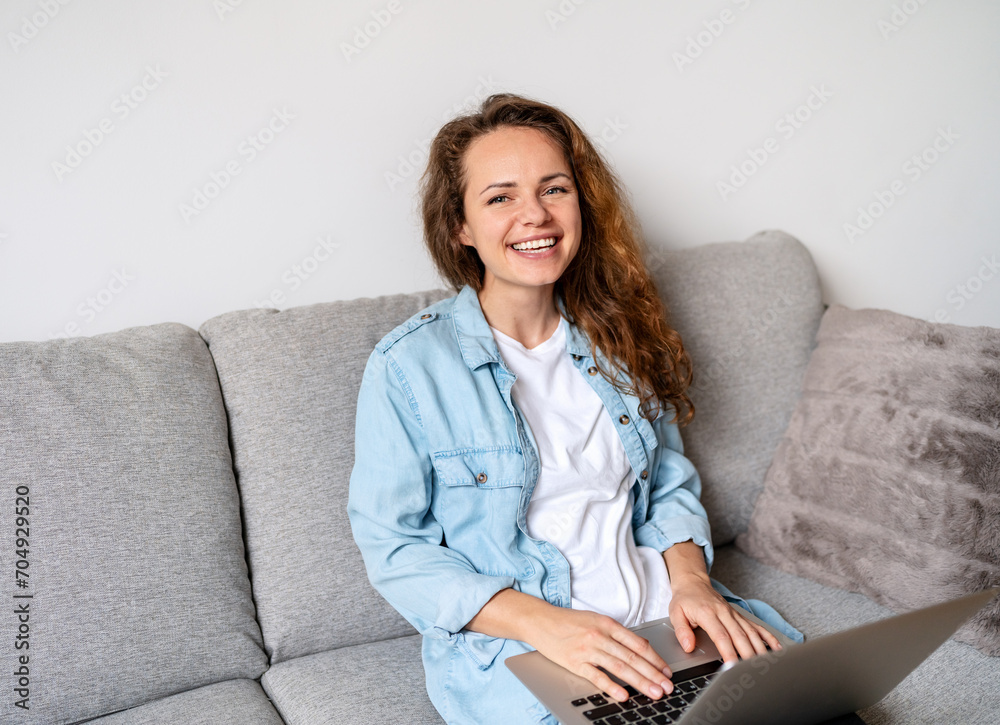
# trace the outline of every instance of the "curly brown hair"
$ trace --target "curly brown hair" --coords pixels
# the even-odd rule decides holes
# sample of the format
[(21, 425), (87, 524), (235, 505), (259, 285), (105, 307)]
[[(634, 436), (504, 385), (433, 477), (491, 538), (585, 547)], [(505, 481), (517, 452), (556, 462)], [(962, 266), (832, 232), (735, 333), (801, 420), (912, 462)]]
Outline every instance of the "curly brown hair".
[[(457, 236), (465, 220), (463, 203), (466, 184), (465, 155), (474, 140), (506, 126), (540, 129), (562, 149), (577, 186), (583, 230), (578, 253), (556, 285), (555, 292), (562, 301), (567, 319), (588, 334), (600, 373), (620, 391), (640, 398), (640, 412), (652, 421), (666, 405), (674, 410), (673, 420), (683, 425), (692, 419), (695, 410), (687, 393), (692, 377), (691, 361), (678, 333), (667, 323), (666, 311), (643, 259), (644, 249), (637, 220), (620, 181), (578, 125), (563, 112), (547, 104), (504, 92), (486, 98), (479, 109), (444, 124), (431, 144), (427, 168), (420, 182), (425, 242), (440, 273), (456, 290), (466, 285), (481, 291), (485, 269), (474, 247), (463, 245)], [(632, 384), (624, 382), (623, 371)]]

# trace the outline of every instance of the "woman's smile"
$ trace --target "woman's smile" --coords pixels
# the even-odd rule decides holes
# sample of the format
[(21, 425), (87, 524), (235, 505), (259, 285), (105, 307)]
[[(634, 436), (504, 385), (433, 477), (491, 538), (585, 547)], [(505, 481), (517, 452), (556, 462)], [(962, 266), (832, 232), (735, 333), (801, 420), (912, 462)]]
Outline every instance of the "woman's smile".
[(553, 236), (543, 238), (516, 242), (510, 246), (515, 250), (521, 252), (525, 252), (533, 255), (538, 254), (550, 249), (557, 244), (557, 238)]
[(475, 248), (484, 267), (483, 294), (509, 300), (511, 293), (519, 297), (529, 290), (551, 299), (552, 289), (574, 258), (580, 245), (582, 226), (578, 195), (572, 170), (560, 147), (541, 131), (533, 128), (507, 127), (491, 132), (472, 143), (465, 156), (464, 222), (458, 236), (461, 243)]

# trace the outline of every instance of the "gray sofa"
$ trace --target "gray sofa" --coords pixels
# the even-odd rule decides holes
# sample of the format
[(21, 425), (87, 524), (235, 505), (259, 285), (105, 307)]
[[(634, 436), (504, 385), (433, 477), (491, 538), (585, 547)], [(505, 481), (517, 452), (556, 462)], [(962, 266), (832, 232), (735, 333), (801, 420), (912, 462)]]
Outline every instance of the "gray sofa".
[[(220, 315), (196, 331), (180, 324), (159, 324), (85, 339), (0, 344), (0, 723), (140, 723), (440, 723), (424, 692), (419, 635), (370, 587), (345, 514), (357, 389), (368, 354), (383, 334), (445, 293), (438, 291), (292, 308), (286, 311), (250, 310)], [(731, 542), (747, 525), (771, 458), (794, 407), (823, 308), (816, 271), (804, 246), (781, 232), (764, 232), (747, 241), (662, 253), (651, 264), (697, 367), (696, 420), (684, 433), (688, 453), (702, 473), (718, 553), (713, 575), (738, 593), (767, 600), (810, 637), (890, 614), (871, 600), (768, 568), (737, 551)], [(993, 723), (1000, 708), (1000, 660), (950, 640), (882, 703), (861, 714), (870, 723)]]

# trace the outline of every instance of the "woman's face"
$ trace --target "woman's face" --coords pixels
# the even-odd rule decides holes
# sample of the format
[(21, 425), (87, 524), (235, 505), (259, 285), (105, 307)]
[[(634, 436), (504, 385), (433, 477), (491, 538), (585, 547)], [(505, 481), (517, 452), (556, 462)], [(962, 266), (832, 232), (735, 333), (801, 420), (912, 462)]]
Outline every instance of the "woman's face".
[(483, 292), (489, 294), (499, 291), (512, 292), (518, 287), (547, 288), (549, 292), (574, 258), (579, 247), (582, 227), (578, 195), (571, 169), (560, 148), (543, 132), (530, 128), (512, 127), (499, 129), (475, 140), (465, 154), (466, 189), (464, 195), (464, 222), (459, 235), (460, 242), (476, 249), (485, 267)]

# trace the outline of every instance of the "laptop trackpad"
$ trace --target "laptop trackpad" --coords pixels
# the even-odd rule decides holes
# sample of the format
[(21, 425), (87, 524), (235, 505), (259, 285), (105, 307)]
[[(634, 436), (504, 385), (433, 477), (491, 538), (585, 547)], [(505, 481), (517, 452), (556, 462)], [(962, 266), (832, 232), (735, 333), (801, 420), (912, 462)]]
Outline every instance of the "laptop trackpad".
[(663, 619), (650, 622), (633, 630), (638, 634), (649, 641), (660, 655), (674, 671), (709, 661), (720, 659), (719, 652), (706, 633), (700, 628), (695, 628), (696, 642), (695, 649), (690, 653), (685, 652), (681, 647), (674, 631), (668, 620)]

